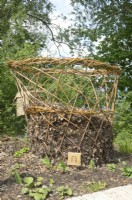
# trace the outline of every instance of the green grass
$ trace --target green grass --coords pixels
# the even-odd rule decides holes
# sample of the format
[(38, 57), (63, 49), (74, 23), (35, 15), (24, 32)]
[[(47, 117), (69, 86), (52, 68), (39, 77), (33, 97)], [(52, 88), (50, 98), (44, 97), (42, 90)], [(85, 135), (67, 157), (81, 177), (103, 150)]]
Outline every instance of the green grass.
[(94, 182), (90, 183), (86, 184), (88, 183), (84, 183), (82, 187), (87, 191), (92, 192), (96, 192), (102, 190), (107, 187), (107, 183), (105, 182), (97, 181), (99, 182)]

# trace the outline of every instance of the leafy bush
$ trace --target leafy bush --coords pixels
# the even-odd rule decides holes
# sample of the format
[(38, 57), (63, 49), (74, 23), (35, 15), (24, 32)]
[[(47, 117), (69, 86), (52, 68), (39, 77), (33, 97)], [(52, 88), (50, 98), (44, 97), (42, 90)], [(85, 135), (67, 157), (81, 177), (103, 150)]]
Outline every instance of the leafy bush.
[(12, 166), (10, 170), (10, 174), (14, 177), (17, 184), (22, 184), (22, 179), (19, 172), (20, 166), (17, 162), (16, 164)]
[[(0, 63), (0, 134), (1, 136), (5, 134), (10, 135), (16, 134), (20, 134), (23, 132), (24, 132), (25, 119), (24, 117), (20, 117), (18, 118), (15, 113), (16, 113), (15, 104), (13, 103), (17, 90), (16, 85), (15, 87), (15, 82), (9, 71), (5, 65), (4, 63)], [(19, 133), (18, 131), (19, 129)]]
[(47, 167), (45, 168), (52, 169), (52, 165), (50, 160), (47, 155), (46, 157), (42, 159), (42, 163)]
[(65, 163), (61, 160), (60, 160), (56, 167), (57, 170), (60, 171), (65, 172), (69, 169), (68, 168)]
[(107, 164), (107, 168), (111, 171), (115, 172), (116, 166), (114, 163), (109, 163), (111, 164)]
[(117, 146), (118, 145), (121, 152), (131, 153), (132, 151), (132, 117), (131, 112), (132, 114), (132, 105), (131, 101), (132, 97), (132, 92), (128, 92), (127, 94), (120, 94), (119, 99), (117, 102), (116, 108), (115, 119), (114, 127), (115, 135), (116, 136), (114, 142)]
[(122, 175), (126, 176), (130, 178), (132, 178), (132, 167), (130, 167), (124, 166), (126, 167), (122, 168), (121, 167)]
[(22, 189), (21, 192), (23, 194), (27, 194), (29, 196), (34, 198), (34, 200), (45, 200), (50, 192), (51, 192), (51, 188), (47, 186), (43, 187), (39, 187), (42, 186), (43, 178), (44, 177), (38, 177), (36, 181), (35, 181), (33, 177), (25, 177), (23, 180), (23, 181), (25, 185)]
[(17, 158), (19, 158), (25, 153), (29, 152), (29, 148), (27, 147), (25, 147), (15, 152), (13, 156)]
[(88, 166), (89, 169), (94, 169), (95, 168), (95, 164), (94, 160), (91, 159)]
[(63, 198), (66, 196), (72, 196), (73, 194), (73, 192), (71, 188), (67, 186), (61, 186), (57, 188), (57, 190), (59, 194), (60, 197)]
[(96, 192), (101, 190), (105, 188), (106, 188), (107, 185), (106, 182), (105, 182), (97, 181), (99, 182), (94, 182), (86, 184), (83, 184), (83, 187), (86, 187), (84, 188), (90, 192)]

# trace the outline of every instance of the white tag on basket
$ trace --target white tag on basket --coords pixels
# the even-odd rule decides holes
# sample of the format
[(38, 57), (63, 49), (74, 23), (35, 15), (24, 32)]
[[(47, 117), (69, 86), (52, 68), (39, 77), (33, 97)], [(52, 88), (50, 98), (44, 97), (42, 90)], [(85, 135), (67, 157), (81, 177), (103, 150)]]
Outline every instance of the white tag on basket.
[(68, 160), (67, 164), (70, 165), (81, 166), (81, 153), (69, 152), (68, 153)]

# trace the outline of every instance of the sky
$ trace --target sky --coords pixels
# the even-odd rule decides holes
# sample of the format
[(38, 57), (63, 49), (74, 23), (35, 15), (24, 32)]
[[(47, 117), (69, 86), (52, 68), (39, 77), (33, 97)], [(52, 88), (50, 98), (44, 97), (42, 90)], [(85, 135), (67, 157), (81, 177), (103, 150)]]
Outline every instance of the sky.
[[(53, 12), (53, 16), (50, 17), (56, 19), (52, 22), (55, 24), (61, 27), (62, 28), (68, 28), (68, 26), (72, 23), (70, 19), (72, 18), (73, 20), (73, 15), (70, 15), (70, 14), (73, 10), (72, 6), (70, 4), (70, 0), (50, 0), (50, 1), (55, 7), (55, 11)], [(74, 52), (74, 56), (70, 54), (70, 50), (68, 46), (63, 44), (62, 43), (60, 48), (60, 45), (58, 48), (58, 44), (50, 41), (48, 45), (48, 51), (44, 50), (41, 52), (42, 56), (51, 57), (79, 57), (78, 52), (80, 52), (81, 56), (87, 56), (91, 53), (89, 51), (88, 53), (87, 47), (82, 47), (82, 50), (79, 46), (79, 51)], [(59, 18), (56, 17), (62, 14), (67, 17), (67, 20), (64, 21), (61, 17)], [(53, 33), (56, 34), (56, 29), (54, 29)], [(95, 44), (96, 46), (96, 43)]]
[[(67, 28), (71, 23), (70, 18), (69, 16), (71, 15), (69, 15), (72, 10), (72, 6), (70, 4), (70, 0), (50, 0), (50, 1), (55, 7), (55, 11), (53, 13), (53, 18), (55, 18), (59, 15), (63, 14), (63, 15), (67, 16), (68, 19), (69, 17), (69, 19), (65, 20), (65, 21), (60, 18), (58, 18), (52, 22), (55, 23), (57, 25), (61, 26), (63, 28)], [(50, 53), (44, 50), (41, 53), (42, 56), (60, 57), (71, 57), (69, 48), (67, 48), (69, 47), (63, 44), (60, 48), (59, 46), (59, 52), (57, 46), (58, 44), (57, 43), (55, 44), (52, 42), (50, 43), (49, 44)], [(55, 31), (54, 29), (54, 33), (55, 35)]]
[(72, 11), (72, 8), (70, 4), (70, 0), (50, 0), (51, 4), (52, 2), (54, 6), (55, 4), (56, 10), (58, 13), (60, 13), (58, 12), (65, 14), (67, 14)]

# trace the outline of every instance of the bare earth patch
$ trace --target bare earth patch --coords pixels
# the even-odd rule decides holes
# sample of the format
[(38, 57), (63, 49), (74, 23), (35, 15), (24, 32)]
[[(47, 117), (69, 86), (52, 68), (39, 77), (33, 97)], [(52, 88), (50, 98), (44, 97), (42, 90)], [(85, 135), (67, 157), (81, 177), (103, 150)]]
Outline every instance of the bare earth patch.
[(87, 187), (90, 183), (99, 181), (107, 183), (106, 189), (119, 186), (127, 185), (132, 183), (132, 178), (127, 178), (129, 177), (121, 175), (121, 170), (124, 160), (130, 168), (132, 165), (132, 155), (117, 153), (116, 151), (112, 162), (114, 162), (116, 167), (114, 172), (110, 170), (106, 164), (100, 167), (95, 167), (91, 170), (88, 166), (82, 167), (69, 167), (65, 173), (61, 171), (57, 171), (54, 169), (49, 170), (45, 167), (40, 158), (32, 154), (31, 152), (25, 153), (19, 158), (13, 157), (14, 153), (20, 149), (27, 146), (25, 139), (19, 138), (1, 138), (0, 145), (0, 200), (28, 200), (33, 199), (28, 196), (21, 193), (22, 185), (17, 184), (15, 178), (10, 173), (13, 166), (18, 163), (20, 167), (19, 172), (22, 178), (24, 177), (31, 176), (35, 179), (40, 176), (44, 178), (43, 182), (43, 186), (47, 185), (48, 187), (50, 179), (54, 179), (54, 183), (52, 187), (52, 192), (47, 199), (50, 200), (59, 200), (59, 197), (56, 188), (63, 185), (68, 185), (73, 191), (73, 196), (77, 196), (82, 195), (86, 193), (90, 193), (89, 188)]

